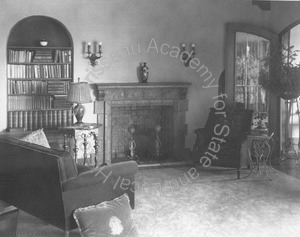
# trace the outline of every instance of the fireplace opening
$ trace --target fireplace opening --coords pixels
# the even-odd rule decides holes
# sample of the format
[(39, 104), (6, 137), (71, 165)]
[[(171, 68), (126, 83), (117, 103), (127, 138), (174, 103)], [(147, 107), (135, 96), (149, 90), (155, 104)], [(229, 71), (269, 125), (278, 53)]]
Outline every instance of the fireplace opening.
[[(173, 154), (172, 154), (174, 142), (172, 140), (174, 136), (173, 121), (173, 106), (169, 105), (127, 105), (125, 106), (113, 106), (111, 109), (111, 149), (112, 153), (111, 160), (112, 163), (120, 162), (129, 158), (134, 154), (137, 156), (140, 163), (148, 163), (161, 162), (172, 159)], [(134, 132), (128, 128), (134, 126)]]

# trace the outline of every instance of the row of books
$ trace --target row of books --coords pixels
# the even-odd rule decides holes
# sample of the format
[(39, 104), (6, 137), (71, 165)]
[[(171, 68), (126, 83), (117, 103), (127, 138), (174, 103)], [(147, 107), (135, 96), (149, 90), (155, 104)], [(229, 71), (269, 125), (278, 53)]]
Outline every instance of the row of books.
[(42, 109), (50, 109), (54, 106), (52, 106), (53, 97), (51, 96), (8, 96), (8, 110), (23, 110)]
[(50, 65), (20, 65), (8, 64), (8, 68), (7, 66), (8, 72), (8, 78), (46, 78), (44, 79), (53, 78), (71, 78), (71, 66), (70, 64)]
[(67, 101), (67, 97), (66, 96), (60, 97), (56, 95), (57, 96), (8, 96), (8, 110), (25, 110), (44, 109), (48, 109), (59, 108), (63, 109), (67, 108), (67, 109), (71, 108), (72, 104), (71, 102)]
[(8, 62), (11, 63), (30, 63), (32, 60), (32, 56), (33, 58), (34, 51), (30, 50), (15, 50), (9, 49), (8, 52)]
[(69, 82), (67, 81), (48, 81), (47, 86), (47, 93), (50, 94), (67, 94), (69, 90)]
[(34, 56), (33, 60), (31, 60), (35, 63), (53, 63), (53, 59), (51, 50), (36, 50)]
[(72, 102), (68, 101), (67, 96), (61, 95), (54, 95), (53, 106), (53, 108), (61, 108), (70, 109), (73, 104)]
[(9, 80), (8, 83), (8, 94), (14, 95), (15, 94), (67, 94), (67, 93), (69, 89), (69, 81), (31, 81), (19, 80), (21, 81), (13, 80)]
[(39, 63), (72, 63), (71, 50), (58, 50), (60, 49), (52, 50), (35, 50), (37, 51), (31, 50), (17, 50), (9, 49), (8, 52), (8, 62), (11, 63), (30, 63), (34, 62)]
[(71, 50), (55, 50), (54, 59), (54, 63), (71, 63), (72, 61), (72, 55)]
[(60, 126), (68, 126), (72, 125), (73, 116), (72, 111), (71, 109), (67, 110), (59, 110), (37, 111), (12, 111), (8, 112), (8, 127), (11, 128), (25, 128), (25, 130), (35, 130), (39, 128), (56, 128)]

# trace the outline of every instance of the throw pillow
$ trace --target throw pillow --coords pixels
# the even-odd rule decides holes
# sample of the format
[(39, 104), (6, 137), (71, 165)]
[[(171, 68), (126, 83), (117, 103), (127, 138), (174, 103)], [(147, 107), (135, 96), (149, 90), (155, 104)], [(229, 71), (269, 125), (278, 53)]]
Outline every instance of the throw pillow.
[(20, 140), (32, 143), (43, 146), (49, 148), (50, 148), (50, 146), (48, 142), (47, 138), (42, 128), (38, 130), (33, 132), (20, 139)]
[(80, 230), (82, 237), (139, 237), (137, 229), (134, 223), (128, 196), (126, 193), (119, 197), (112, 200), (103, 202), (97, 205), (80, 208), (75, 210), (73, 215), (76, 222)]

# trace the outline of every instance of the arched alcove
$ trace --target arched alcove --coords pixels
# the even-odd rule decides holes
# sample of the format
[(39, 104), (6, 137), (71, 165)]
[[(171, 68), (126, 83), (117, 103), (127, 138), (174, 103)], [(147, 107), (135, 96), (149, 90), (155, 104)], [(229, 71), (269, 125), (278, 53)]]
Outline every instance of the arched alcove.
[(10, 32), (8, 39), (7, 46), (17, 46), (28, 47), (39, 46), (39, 40), (45, 39), (49, 42), (48, 45), (50, 47), (72, 47), (73, 45), (72, 39), (70, 34), (66, 27), (59, 21), (51, 17), (38, 15), (33, 15), (35, 16), (30, 16), (23, 19), (16, 23)]
[[(11, 30), (7, 42), (7, 126), (8, 130), (14, 129), (35, 130), (39, 128), (52, 129), (60, 126), (71, 125), (73, 120), (71, 104), (67, 99), (70, 84), (73, 80), (73, 42), (70, 34), (66, 27), (59, 21), (51, 17), (38, 15), (34, 15), (25, 18), (16, 23)], [(43, 39), (49, 42), (44, 46), (39, 43)]]

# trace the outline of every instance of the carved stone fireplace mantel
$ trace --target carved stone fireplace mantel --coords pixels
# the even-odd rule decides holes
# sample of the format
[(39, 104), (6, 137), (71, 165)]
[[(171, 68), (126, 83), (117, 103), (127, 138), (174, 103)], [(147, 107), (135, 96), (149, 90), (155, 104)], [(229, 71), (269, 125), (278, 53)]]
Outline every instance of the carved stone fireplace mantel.
[(107, 101), (116, 100), (150, 100), (185, 99), (187, 94), (190, 83), (180, 82), (167, 82), (163, 83), (97, 83), (98, 91), (98, 100), (103, 100)]
[(130, 134), (127, 129), (131, 125), (136, 126), (136, 146), (138, 155), (144, 163), (153, 162), (150, 154), (154, 153), (152, 145), (154, 142), (155, 125), (162, 126), (161, 138), (162, 142), (161, 149), (169, 160), (182, 161), (186, 160), (185, 147), (185, 137), (187, 133), (187, 126), (185, 122), (185, 114), (188, 109), (188, 105), (187, 94), (190, 83), (182, 82), (164, 82), (160, 83), (97, 83), (98, 92), (97, 101), (95, 101), (95, 114), (97, 112), (98, 122), (102, 124), (103, 131), (102, 141), (99, 142), (100, 148), (103, 151), (101, 159), (105, 156), (105, 160), (108, 164), (120, 161), (128, 155), (129, 151), (128, 142), (129, 144)]

